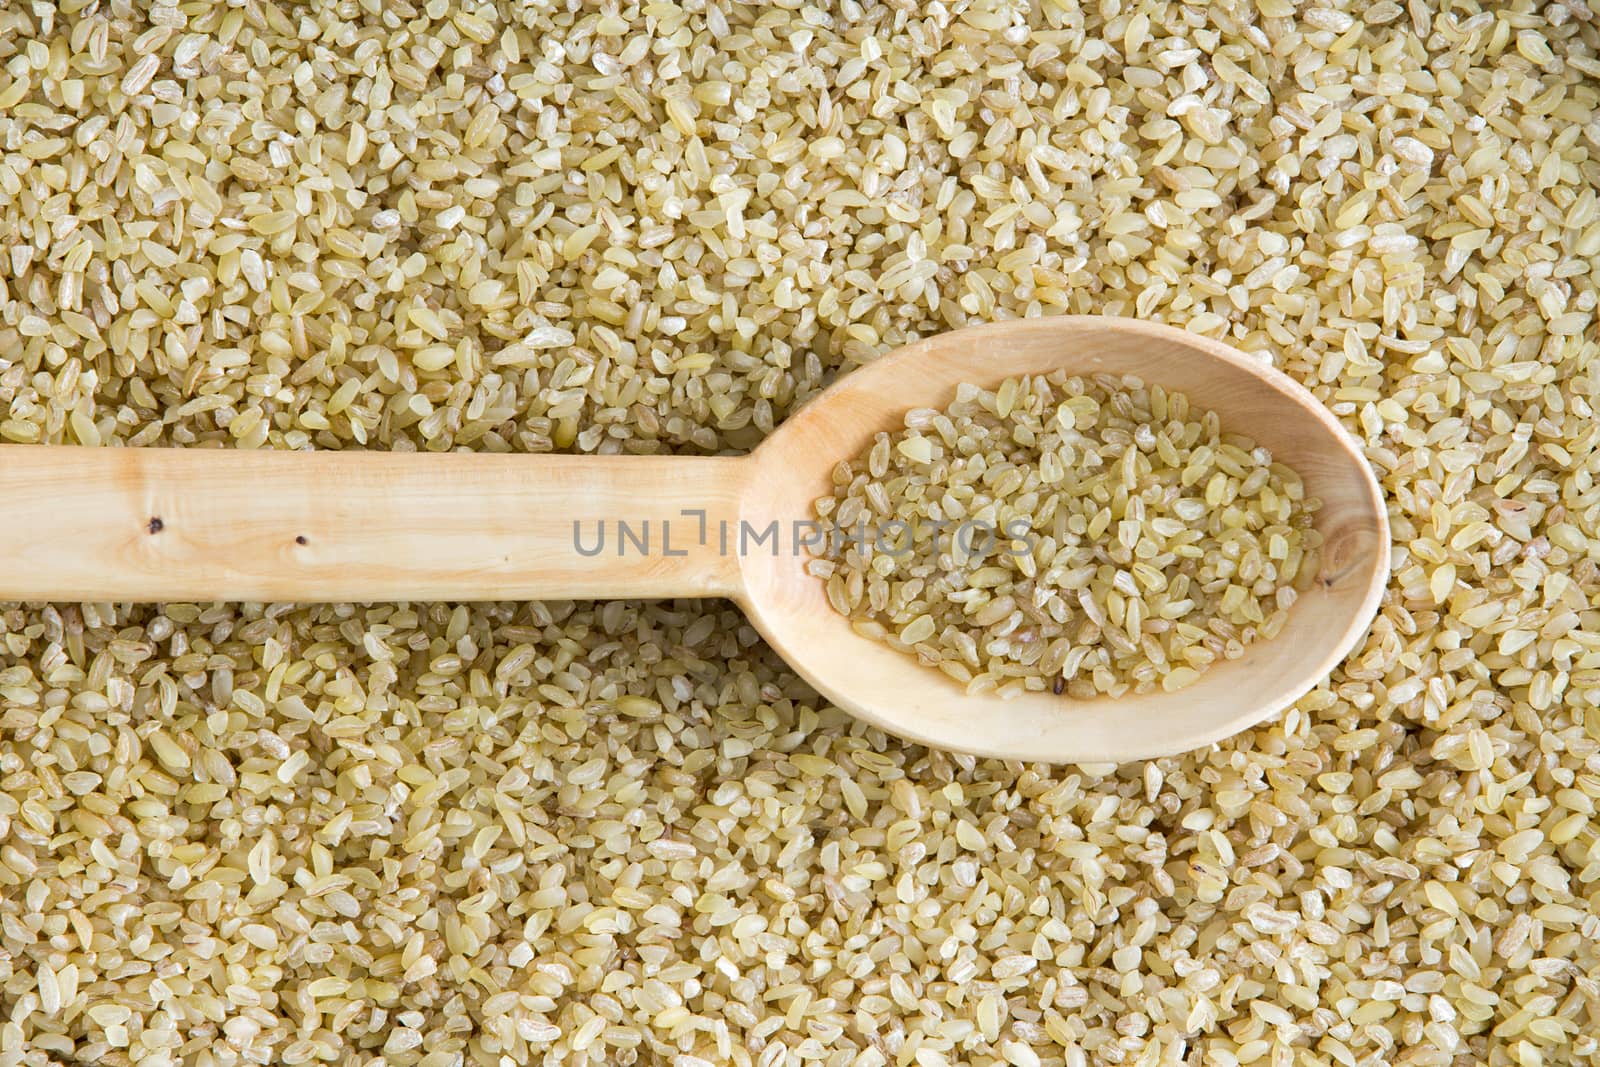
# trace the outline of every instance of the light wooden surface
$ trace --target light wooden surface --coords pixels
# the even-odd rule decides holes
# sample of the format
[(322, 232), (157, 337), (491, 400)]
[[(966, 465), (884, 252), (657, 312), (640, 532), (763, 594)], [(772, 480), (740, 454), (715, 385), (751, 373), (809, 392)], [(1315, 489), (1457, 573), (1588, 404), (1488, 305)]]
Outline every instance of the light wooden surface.
[[(90, 601), (268, 600), (329, 601), (733, 597), (780, 655), (831, 701), (892, 733), (945, 748), (1028, 760), (1116, 762), (1184, 751), (1216, 741), (1266, 718), (1315, 685), (1361, 638), (1376, 610), (1389, 569), (1389, 534), (1382, 496), (1369, 467), (1331, 415), (1299, 385), (1230, 347), (1173, 329), (1124, 319), (1072, 316), (977, 326), (910, 345), (850, 374), (787, 421), (749, 458), (528, 456), (349, 452), (306, 453), (0, 446), (8, 557), (0, 572), (0, 599)], [(1322, 580), (1293, 607), (1284, 634), (1212, 669), (1180, 693), (1082, 701), (1043, 693), (1014, 700), (969, 696), (942, 675), (854, 631), (828, 604), (790, 533), (829, 486), (830, 467), (863, 451), (877, 430), (894, 427), (909, 407), (946, 405), (961, 381), (992, 385), (1008, 375), (1056, 370), (1134, 374), (1183, 392), (1296, 468), (1324, 506), (1315, 519), (1326, 539)], [(748, 537), (779, 523), (777, 551)]]
[[(0, 464), (8, 558), (0, 569), (0, 599), (103, 601), (259, 600), (336, 601), (551, 599), (730, 595), (740, 588), (737, 561), (711, 538), (699, 544), (700, 517), (685, 510), (705, 510), (708, 533), (736, 518), (749, 462), (735, 458), (541, 456), (455, 453), (315, 452), (2, 446)], [(639, 549), (647, 529), (649, 553)]]

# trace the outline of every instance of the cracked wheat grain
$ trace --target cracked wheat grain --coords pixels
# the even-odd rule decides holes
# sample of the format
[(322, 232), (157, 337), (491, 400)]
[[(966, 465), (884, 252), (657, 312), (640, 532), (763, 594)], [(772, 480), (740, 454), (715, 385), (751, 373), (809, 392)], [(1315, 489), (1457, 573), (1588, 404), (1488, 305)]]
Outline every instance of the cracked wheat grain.
[(1600, 674), (1595, 316), (1600, 245), (1600, 25), (1584, 2), (1162, 3), (564, 4), (66, 1), (0, 4), (0, 440), (57, 444), (620, 452), (744, 450), (833, 376), (915, 337), (976, 321), (1065, 311), (1137, 314), (1272, 354), (1360, 439), (1391, 501), (1394, 574), (1366, 645), (1279, 719), (1203, 752), (1126, 767), (1049, 768), (931, 752), (882, 735), (819, 703), (723, 604), (5, 606), (0, 612), (0, 1064), (302, 1064), (850, 1064), (1577, 1065), (1600, 1055)]
[(947, 410), (917, 409), (906, 414), (902, 431), (879, 433), (867, 453), (834, 469), (834, 494), (816, 500), (816, 513), (827, 530), (809, 572), (825, 581), (829, 603), (861, 632), (942, 671), (973, 693), (994, 692), (1005, 698), (1047, 688), (1075, 697), (1182, 689), (1218, 660), (1238, 658), (1249, 643), (1278, 635), (1291, 605), (1316, 574), (1320, 537), (1310, 524), (1319, 502), (1306, 499), (1300, 477), (1246, 437), (1224, 432), (1215, 413), (1191, 406), (1187, 397), (1132, 378), (1056, 374), (1004, 380), (992, 390), (963, 384)]

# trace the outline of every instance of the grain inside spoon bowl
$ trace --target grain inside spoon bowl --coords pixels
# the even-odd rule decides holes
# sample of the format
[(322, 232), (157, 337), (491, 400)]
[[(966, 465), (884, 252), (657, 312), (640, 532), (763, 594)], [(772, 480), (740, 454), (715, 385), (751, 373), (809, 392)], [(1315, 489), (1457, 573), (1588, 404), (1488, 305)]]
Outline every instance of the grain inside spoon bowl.
[(853, 619), (856, 631), (884, 642), (963, 683), (969, 695), (1050, 690), (1079, 698), (1184, 688), (1219, 659), (1237, 659), (1251, 642), (1275, 636), (1318, 572), (1320, 536), (1310, 523), (1320, 502), (1306, 496), (1299, 476), (1248, 437), (1224, 429), (1216, 414), (1192, 405), (1185, 395), (1126, 376), (1075, 376), (1060, 372), (1007, 378), (994, 389), (963, 383), (947, 412), (925, 407), (907, 413), (903, 430), (879, 432), (867, 453), (835, 467), (834, 492), (814, 505), (827, 535), (808, 569), (826, 582), (830, 606)]

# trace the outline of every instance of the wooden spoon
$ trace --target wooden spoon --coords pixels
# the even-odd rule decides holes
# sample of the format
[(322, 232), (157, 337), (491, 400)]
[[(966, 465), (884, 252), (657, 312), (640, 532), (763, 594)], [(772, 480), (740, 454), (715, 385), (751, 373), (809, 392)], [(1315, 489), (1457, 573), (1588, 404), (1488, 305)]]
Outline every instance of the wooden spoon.
[[(1026, 760), (1105, 763), (1153, 757), (1207, 745), (1260, 722), (1316, 685), (1359, 641), (1375, 614), (1389, 570), (1389, 534), (1383, 496), (1368, 464), (1335, 419), (1308, 391), (1262, 362), (1215, 340), (1136, 320), (1068, 315), (972, 327), (909, 344), (850, 374), (805, 406), (748, 457), (536, 455), (346, 451), (313, 452), (0, 446), (8, 560), (0, 577), (0, 599), (75, 601), (344, 601), (727, 597), (737, 602), (776, 651), (828, 700), (891, 733), (944, 748)], [(968, 695), (946, 676), (856, 632), (825, 600), (823, 583), (805, 572), (813, 500), (831, 490), (830, 471), (838, 461), (856, 457), (912, 407), (945, 407), (962, 381), (992, 386), (1007, 376), (1056, 371), (1129, 374), (1186, 394), (1298, 471), (1323, 508), (1314, 517), (1325, 543), (1316, 585), (1291, 608), (1286, 629), (1179, 691), (1081, 701), (1044, 692), (1011, 699)]]

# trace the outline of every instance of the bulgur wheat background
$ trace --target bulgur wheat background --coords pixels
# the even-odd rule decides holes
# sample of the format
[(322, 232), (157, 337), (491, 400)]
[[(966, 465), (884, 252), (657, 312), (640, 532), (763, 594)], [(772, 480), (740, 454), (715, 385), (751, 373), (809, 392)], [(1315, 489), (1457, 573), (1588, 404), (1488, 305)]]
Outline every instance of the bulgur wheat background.
[(1054, 768), (974, 759), (899, 743), (818, 702), (726, 604), (12, 605), (0, 610), (0, 1064), (717, 1064), (722, 1065), (1580, 1064), (1600, 1053), (1600, 668), (1596, 258), (1600, 253), (1600, 9), (1590, 3), (945, 3), (577, 3), (8, 0), (0, 11), (0, 440), (32, 444), (682, 453), (746, 450), (830, 379), (911, 338), (976, 321), (1074, 311), (1137, 315), (1232, 341), (1310, 386), (1363, 442), (1393, 506), (1394, 576), (1370, 639), (1330, 680), (1275, 721), (1205, 752), (1123, 767)]

